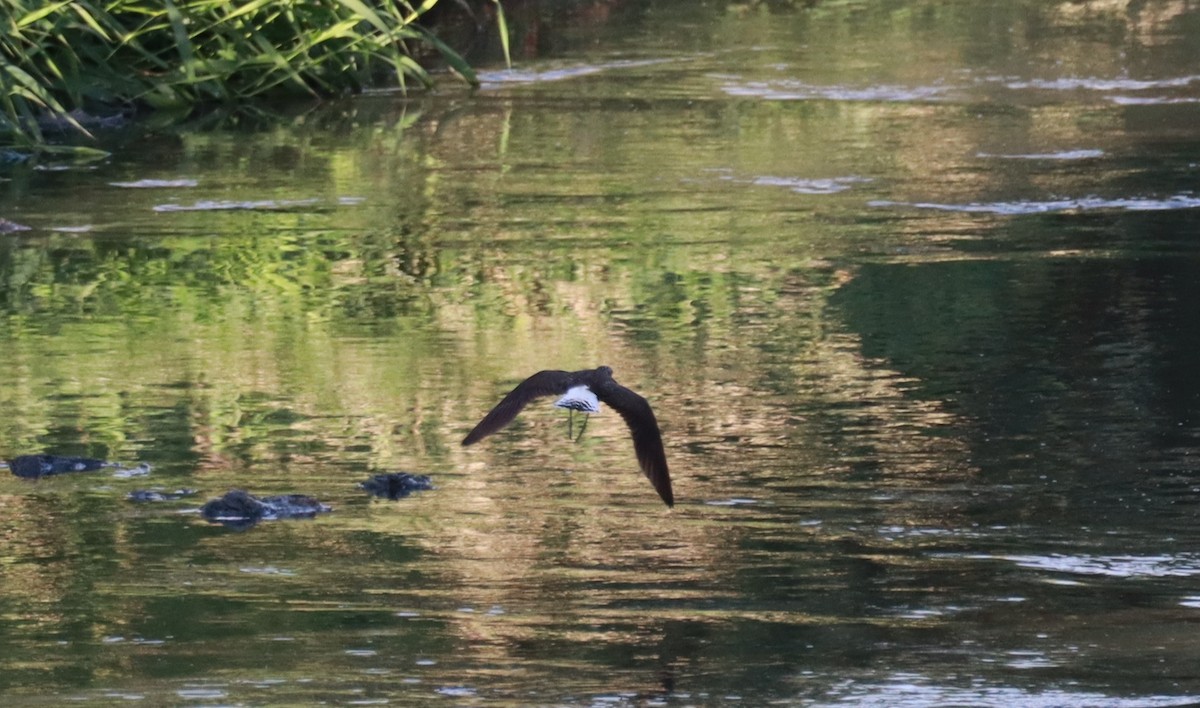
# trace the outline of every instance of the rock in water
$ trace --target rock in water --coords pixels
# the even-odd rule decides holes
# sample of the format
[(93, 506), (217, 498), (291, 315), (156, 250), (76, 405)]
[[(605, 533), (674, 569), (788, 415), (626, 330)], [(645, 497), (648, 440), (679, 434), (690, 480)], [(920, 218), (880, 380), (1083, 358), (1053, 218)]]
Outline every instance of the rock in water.
[(297, 494), (283, 495), (259, 498), (241, 490), (232, 490), (223, 496), (209, 501), (201, 509), (202, 516), (208, 520), (235, 527), (244, 528), (251, 526), (262, 520), (271, 520), (289, 518), (308, 518), (320, 513), (331, 511), (330, 507), (309, 496)]
[(375, 475), (360, 484), (363, 489), (376, 496), (394, 500), (406, 497), (415, 491), (429, 490), (433, 487), (429, 476), (397, 472)]
[(92, 471), (116, 465), (104, 460), (89, 458), (60, 456), (43, 454), (41, 455), (23, 455), (12, 459), (8, 463), (11, 473), (19, 477), (26, 478), (35, 478), (72, 472), (85, 471)]

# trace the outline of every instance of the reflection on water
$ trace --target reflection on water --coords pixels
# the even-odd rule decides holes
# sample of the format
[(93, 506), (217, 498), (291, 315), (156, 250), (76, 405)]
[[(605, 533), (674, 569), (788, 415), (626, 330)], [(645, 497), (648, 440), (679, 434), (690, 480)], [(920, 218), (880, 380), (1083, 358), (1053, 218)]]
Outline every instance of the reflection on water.
[[(115, 703), (641, 705), (1182, 705), (1198, 701), (1196, 467), (1200, 454), (1196, 248), (1194, 79), (1186, 72), (1196, 12), (1157, 3), (1081, 16), (1077, 5), (1011, 9), (967, 3), (896, 15), (896, 6), (821, 5), (795, 13), (634, 11), (600, 58), (578, 50), (497, 78), (486, 92), (403, 99), (379, 94), (299, 116), (288, 126), (114, 136), (110, 160), (44, 171), (9, 164), (0, 203), (3, 217), (31, 227), (0, 239), (0, 456), (45, 452), (150, 465), (140, 478), (81, 472), (33, 481), (1, 476), (0, 693), (24, 704)], [(647, 490), (621, 417), (602, 413), (574, 443), (551, 399), (527, 407), (508, 433), (467, 449), (458, 444), (480, 415), (530, 370), (604, 365), (655, 407), (678, 504), (669, 511)], [(204, 522), (198, 505), (238, 488), (261, 498), (302, 493), (332, 508), (314, 518), (278, 519), (240, 532)], [(362, 480), (427, 474), (433, 489), (372, 497)]]

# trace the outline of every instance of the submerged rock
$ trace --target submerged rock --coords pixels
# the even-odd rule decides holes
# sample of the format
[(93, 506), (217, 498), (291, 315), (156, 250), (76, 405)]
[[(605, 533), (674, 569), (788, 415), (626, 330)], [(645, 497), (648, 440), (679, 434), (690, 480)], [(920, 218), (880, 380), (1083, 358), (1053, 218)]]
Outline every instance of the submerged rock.
[(108, 115), (100, 115), (86, 112), (81, 109), (75, 109), (64, 115), (47, 113), (38, 117), (38, 124), (45, 130), (56, 130), (66, 133), (75, 131), (75, 123), (90, 130), (101, 129), (114, 129), (127, 125), (130, 117), (121, 112), (115, 112)]
[(144, 463), (131, 467), (115, 462), (93, 458), (41, 454), (17, 456), (6, 463), (13, 475), (25, 478), (36, 478), (67, 473), (93, 471), (106, 468), (112, 468), (116, 470), (115, 476), (124, 477), (144, 476), (150, 473), (151, 465)]
[(409, 496), (412, 492), (433, 489), (430, 477), (426, 475), (418, 475), (397, 472), (375, 475), (360, 484), (363, 489), (376, 496), (394, 500)]
[(232, 490), (221, 497), (208, 501), (201, 509), (202, 516), (208, 520), (236, 527), (246, 527), (251, 526), (263, 520), (272, 520), (288, 518), (310, 518), (319, 513), (331, 511), (330, 507), (309, 496), (296, 494), (274, 496), (258, 498), (242, 490)]
[(9, 470), (16, 476), (26, 478), (35, 478), (72, 472), (87, 471), (92, 471), (108, 467), (118, 467), (115, 463), (92, 458), (45, 455), (22, 455), (14, 458), (8, 462)]

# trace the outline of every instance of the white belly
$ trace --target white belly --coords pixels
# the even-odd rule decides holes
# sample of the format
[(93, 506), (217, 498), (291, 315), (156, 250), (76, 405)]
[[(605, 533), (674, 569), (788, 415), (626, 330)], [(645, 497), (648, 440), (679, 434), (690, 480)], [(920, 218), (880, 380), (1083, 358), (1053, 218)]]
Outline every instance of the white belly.
[(555, 407), (580, 411), (592, 414), (599, 413), (599, 401), (596, 395), (586, 386), (577, 386), (570, 389), (554, 403)]

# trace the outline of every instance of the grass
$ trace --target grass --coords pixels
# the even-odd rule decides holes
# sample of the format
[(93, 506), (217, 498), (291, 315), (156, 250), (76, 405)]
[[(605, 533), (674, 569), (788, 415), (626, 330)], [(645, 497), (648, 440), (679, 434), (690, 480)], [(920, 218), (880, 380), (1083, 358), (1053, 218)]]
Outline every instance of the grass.
[(233, 104), (268, 100), (281, 95), (330, 96), (382, 85), (431, 84), (430, 74), (415, 58), (418, 51), (434, 51), (468, 83), (477, 83), (471, 67), (456, 53), (418, 23), (438, 0), (425, 0), (417, 6), (401, 0), (62, 0), (46, 4), (43, 0), (0, 0), (0, 133), (21, 145), (42, 144), (48, 124), (85, 132), (77, 111), (100, 112), (130, 105), (187, 108), (212, 103)]

